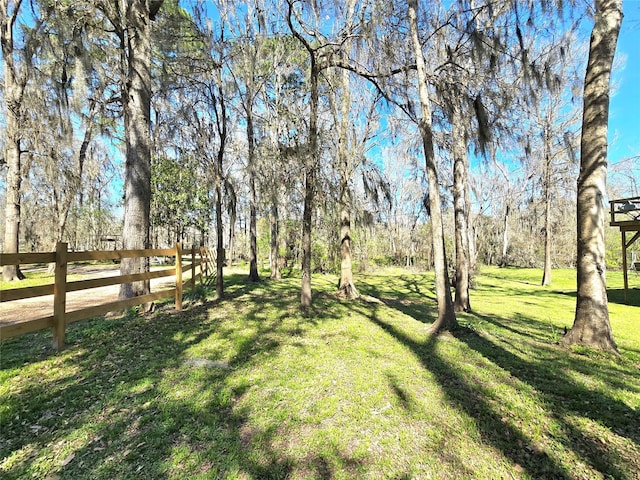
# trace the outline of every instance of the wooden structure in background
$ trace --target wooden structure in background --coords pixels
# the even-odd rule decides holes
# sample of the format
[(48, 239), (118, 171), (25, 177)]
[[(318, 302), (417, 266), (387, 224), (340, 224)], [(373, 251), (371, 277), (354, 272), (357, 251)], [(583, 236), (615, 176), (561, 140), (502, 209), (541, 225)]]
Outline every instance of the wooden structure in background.
[[(632, 198), (619, 199), (610, 201), (610, 213), (611, 217), (610, 226), (619, 227), (622, 235), (622, 248), (625, 302), (627, 302), (628, 280), (628, 272), (627, 251), (640, 237), (640, 197), (630, 197)], [(633, 266), (637, 271), (640, 266), (637, 261)], [(633, 234), (629, 240), (627, 240), (627, 233)]]

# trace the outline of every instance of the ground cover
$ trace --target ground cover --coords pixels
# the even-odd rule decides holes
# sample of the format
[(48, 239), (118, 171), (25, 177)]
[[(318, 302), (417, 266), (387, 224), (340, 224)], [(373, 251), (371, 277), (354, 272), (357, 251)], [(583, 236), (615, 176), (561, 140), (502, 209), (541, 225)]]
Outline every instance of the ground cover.
[(484, 268), (471, 297), (474, 313), (460, 315), (461, 329), (433, 340), (426, 333), (435, 309), (432, 274), (390, 269), (357, 277), (362, 298), (350, 303), (334, 297), (336, 276), (314, 276), (314, 310), (308, 317), (298, 311), (299, 278), (245, 284), (246, 272), (234, 272), (227, 277), (227, 300), (216, 303), (202, 287), (188, 299), (185, 312), (177, 313), (167, 303), (150, 316), (127, 315), (109, 320), (96, 319), (71, 325), (68, 330), (69, 348), (57, 354), (50, 350), (50, 333), (39, 333), (8, 340), (0, 348), (0, 478), (240, 478), (601, 478), (640, 479), (640, 300), (637, 288), (632, 292), (630, 306), (617, 299), (621, 274), (608, 273), (612, 288), (611, 321), (621, 354), (617, 357), (580, 348), (566, 349), (555, 343), (572, 321), (575, 292), (574, 272), (556, 270), (552, 287), (539, 287), (540, 270)]

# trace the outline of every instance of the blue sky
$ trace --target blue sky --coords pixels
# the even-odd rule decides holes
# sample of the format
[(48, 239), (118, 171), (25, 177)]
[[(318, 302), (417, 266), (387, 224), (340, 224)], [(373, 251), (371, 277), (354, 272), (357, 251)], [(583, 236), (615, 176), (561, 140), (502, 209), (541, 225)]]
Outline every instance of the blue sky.
[[(623, 0), (623, 6), (624, 18), (618, 42), (617, 55), (623, 55), (627, 58), (624, 66), (614, 74), (613, 81), (619, 85), (610, 101), (609, 140), (609, 161), (615, 163), (626, 158), (640, 155), (640, 0)], [(640, 157), (635, 161), (635, 168), (640, 174)]]

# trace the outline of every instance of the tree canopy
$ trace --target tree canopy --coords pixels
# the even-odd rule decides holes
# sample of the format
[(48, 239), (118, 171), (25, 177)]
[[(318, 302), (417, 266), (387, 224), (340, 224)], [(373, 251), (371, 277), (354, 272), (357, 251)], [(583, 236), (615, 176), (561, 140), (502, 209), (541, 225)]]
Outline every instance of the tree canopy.
[[(304, 0), (75, 2), (0, 0), (3, 65), (3, 252), (42, 250), (65, 238), (74, 249), (99, 248), (103, 235), (122, 235), (124, 248), (141, 248), (177, 242), (216, 245), (218, 296), (224, 296), (223, 269), (232, 262), (248, 260), (250, 281), (260, 281), (260, 268), (268, 265), (273, 280), (285, 269), (301, 269), (301, 307), (308, 312), (312, 306), (312, 273), (340, 270), (340, 295), (357, 298), (357, 274), (377, 264), (435, 269), (438, 316), (433, 331), (456, 328), (456, 311), (470, 311), (469, 291), (477, 264), (545, 266), (544, 284), (550, 284), (552, 265), (580, 266), (581, 251), (575, 212), (585, 186), (585, 131), (578, 112), (592, 104), (581, 93), (591, 85), (583, 74), (589, 49), (585, 33), (595, 21), (594, 36), (607, 12), (620, 12), (620, 2), (598, 0), (595, 5), (550, 1), (481, 2), (367, 1)], [(616, 265), (616, 253), (606, 258), (603, 234), (598, 251), (600, 269)], [(612, 60), (616, 41), (614, 28), (602, 31)], [(149, 286), (128, 285), (120, 295), (138, 295)], [(148, 265), (123, 263), (123, 273), (143, 271)], [(6, 280), (21, 278), (19, 269), (3, 268)], [(632, 183), (615, 187), (632, 195)], [(589, 59), (597, 54), (593, 39)], [(609, 95), (609, 81), (599, 86)], [(597, 118), (606, 125), (606, 111)], [(581, 158), (578, 139), (582, 130)]]

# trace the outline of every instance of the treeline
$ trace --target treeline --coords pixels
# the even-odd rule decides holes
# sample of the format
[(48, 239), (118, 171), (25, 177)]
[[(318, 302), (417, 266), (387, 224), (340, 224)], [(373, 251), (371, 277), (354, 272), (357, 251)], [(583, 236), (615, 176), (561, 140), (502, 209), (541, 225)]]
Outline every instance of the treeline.
[[(561, 2), (496, 2), (348, 1), (256, 0), (251, 2), (152, 0), (116, 1), (0, 0), (4, 74), (4, 252), (47, 248), (64, 239), (75, 248), (103, 248), (106, 240), (126, 249), (160, 246), (178, 241), (210, 244), (217, 252), (217, 295), (224, 297), (223, 267), (243, 255), (250, 263), (249, 281), (259, 281), (259, 264), (268, 258), (271, 278), (279, 278), (281, 268), (301, 268), (301, 308), (312, 307), (311, 274), (315, 271), (340, 271), (339, 293), (346, 298), (358, 297), (353, 269), (386, 264), (417, 265), (435, 269), (438, 310), (434, 330), (456, 326), (455, 311), (470, 310), (469, 287), (476, 263), (546, 267), (542, 284), (550, 283), (552, 265), (581, 265), (575, 236), (584, 68), (587, 55), (583, 24), (594, 12), (590, 5)], [(596, 1), (595, 17), (620, 10), (619, 2)], [(149, 285), (140, 282), (123, 287), (122, 297), (145, 293)], [(122, 273), (142, 272), (149, 266), (126, 261)], [(5, 280), (21, 278), (19, 268), (2, 270)], [(608, 32), (614, 48), (617, 31)], [(602, 75), (609, 76), (605, 60)]]

